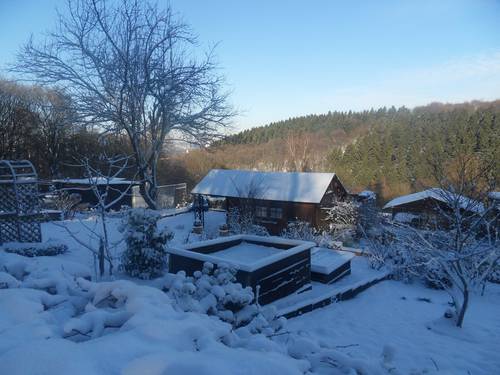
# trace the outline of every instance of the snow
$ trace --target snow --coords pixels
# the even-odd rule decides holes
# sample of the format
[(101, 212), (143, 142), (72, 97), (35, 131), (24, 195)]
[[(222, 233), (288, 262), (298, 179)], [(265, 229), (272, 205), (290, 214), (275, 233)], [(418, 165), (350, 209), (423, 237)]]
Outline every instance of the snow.
[[(366, 290), (351, 300), (339, 302), (289, 320), (284, 330), (273, 336), (236, 329), (216, 316), (181, 310), (173, 297), (161, 290), (167, 278), (176, 279), (180, 275), (167, 275), (163, 278), (151, 281), (128, 279), (119, 273), (105, 281), (94, 282), (93, 258), (91, 253), (69, 235), (64, 228), (69, 228), (85, 243), (96, 244), (86, 227), (99, 228), (96, 216), (86, 216), (73, 220), (42, 224), (43, 238), (65, 243), (69, 251), (56, 256), (30, 258), (0, 251), (0, 374), (86, 374), (196, 374), (209, 375), (232, 374), (335, 374), (490, 375), (500, 373), (500, 358), (498, 354), (500, 338), (500, 285), (488, 284), (484, 297), (473, 292), (463, 329), (455, 328), (452, 322), (442, 317), (450, 299), (444, 291), (428, 289), (418, 283), (410, 284), (394, 281), (384, 281)], [(281, 313), (291, 311), (299, 305), (320, 299), (385, 274), (369, 268), (365, 257), (352, 258), (352, 274), (331, 285), (313, 283), (312, 290), (290, 296), (273, 304)], [(202, 235), (190, 234), (194, 216), (189, 213), (163, 218), (159, 223), (175, 232), (172, 246), (188, 248), (217, 235), (219, 225), (225, 221), (225, 213), (206, 212), (206, 232)], [(111, 217), (109, 221), (110, 241), (116, 243), (114, 255), (118, 260), (123, 247), (119, 230), (120, 217)], [(297, 245), (297, 241), (268, 237), (269, 243)], [(262, 262), (288, 252), (263, 257)], [(206, 241), (212, 243), (224, 242), (227, 238)]]
[(357, 195), (365, 199), (370, 200), (376, 200), (376, 193), (372, 191), (368, 190), (365, 190), (361, 192)]
[[(258, 269), (311, 248), (315, 246), (315, 243), (311, 242), (287, 239), (273, 236), (264, 237), (243, 234), (233, 236), (223, 237), (213, 240), (203, 241), (181, 247), (168, 247), (167, 252), (215, 264), (228, 264), (240, 270), (248, 272), (252, 272)], [(290, 247), (284, 251), (279, 251), (263, 256), (256, 254), (252, 255), (248, 254), (249, 249), (243, 251), (249, 255), (236, 256), (230, 259), (229, 256), (219, 257), (217, 252), (206, 254), (196, 252), (196, 247), (219, 244), (232, 241), (255, 242), (265, 243), (268, 245), (276, 244), (277, 245), (287, 245)], [(234, 255), (237, 252), (230, 252)]]
[(498, 191), (494, 191), (496, 192), (490, 192), (488, 195), (489, 198), (493, 200), (500, 200), (500, 192)]
[(351, 261), (351, 274), (346, 276), (332, 284), (325, 284), (317, 282), (311, 282), (312, 288), (299, 294), (294, 294), (278, 300), (271, 304), (277, 308), (280, 315), (284, 315), (295, 311), (304, 306), (317, 303), (328, 298), (334, 297), (338, 294), (365, 284), (374, 280), (385, 278), (388, 273), (384, 270), (377, 271), (370, 267), (366, 258), (361, 256), (355, 256)]
[(285, 251), (270, 246), (266, 246), (254, 244), (246, 242), (241, 243), (224, 250), (218, 251), (212, 254), (217, 257), (222, 259), (226, 259), (229, 261), (234, 261), (239, 263), (250, 264), (254, 263), (258, 260), (268, 257), (280, 252)]
[(316, 247), (311, 250), (311, 271), (324, 274), (328, 274), (332, 272), (344, 264), (350, 261), (355, 255), (349, 252), (338, 251), (326, 248), (322, 248)]
[(415, 219), (419, 219), (419, 216), (417, 215), (405, 212), (398, 212), (394, 217), (394, 221), (401, 223), (410, 223)]
[[(382, 209), (387, 209), (395, 207), (409, 203), (417, 201), (431, 198), (445, 203), (449, 202), (448, 196), (453, 199), (453, 193), (437, 188), (430, 189), (415, 193), (398, 197), (388, 202)], [(478, 213), (484, 211), (484, 206), (479, 202), (477, 202), (466, 197), (460, 197), (460, 203), (462, 208)]]
[(86, 178), (76, 179), (72, 178), (62, 179), (53, 180), (53, 182), (60, 183), (82, 185), (122, 185), (127, 184), (127, 185), (136, 183), (133, 181), (126, 180), (123, 178), (115, 177), (113, 178), (98, 177), (90, 179)]
[(290, 172), (265, 172), (241, 170), (227, 170), (213, 169), (199, 182), (191, 192), (194, 194), (200, 194), (214, 196), (244, 198), (256, 198), (266, 200), (311, 203), (320, 203), (327, 190), (328, 187), (335, 175), (334, 173), (312, 173)]
[(392, 353), (393, 359), (386, 359), (394, 370), (390, 373), (407, 374), (491, 375), (500, 373), (500, 358), (498, 354), (500, 339), (500, 320), (498, 314), (500, 310), (500, 285), (490, 285), (484, 297), (474, 296), (462, 330), (454, 327), (449, 321), (441, 317), (449, 301), (445, 292), (425, 288), (418, 284), (406, 284), (394, 281), (384, 281), (359, 294), (356, 298), (331, 305), (288, 321), (288, 330), (302, 332), (307, 339), (324, 345), (351, 346), (340, 350), (347, 355), (361, 360), (380, 357), (382, 351)]

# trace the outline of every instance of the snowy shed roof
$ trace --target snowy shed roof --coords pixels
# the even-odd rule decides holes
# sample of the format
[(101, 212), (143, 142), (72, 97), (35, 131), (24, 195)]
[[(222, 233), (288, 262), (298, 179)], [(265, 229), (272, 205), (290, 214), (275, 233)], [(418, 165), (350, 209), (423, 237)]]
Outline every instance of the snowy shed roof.
[(81, 178), (79, 179), (75, 178), (73, 179), (69, 178), (52, 180), (56, 183), (61, 183), (77, 185), (115, 185), (134, 184), (134, 181), (125, 180), (124, 178), (114, 177), (110, 178), (100, 177), (93, 178)]
[(481, 212), (484, 210), (484, 206), (479, 202), (475, 201), (464, 196), (461, 196), (439, 188), (430, 189), (415, 193), (398, 197), (388, 202), (382, 209), (388, 209), (392, 208), (409, 203), (418, 201), (426, 199), (433, 199), (445, 203), (449, 203), (450, 199), (459, 198), (460, 204), (462, 209), (475, 212)]
[(489, 198), (493, 200), (500, 200), (500, 191), (493, 191), (495, 192), (490, 192), (488, 195)]
[(199, 194), (217, 196), (240, 198), (253, 198), (265, 200), (298, 202), (305, 203), (320, 203), (335, 175), (334, 173), (277, 172), (265, 172), (242, 170), (227, 170), (213, 169), (200, 181), (192, 191), (193, 194)]

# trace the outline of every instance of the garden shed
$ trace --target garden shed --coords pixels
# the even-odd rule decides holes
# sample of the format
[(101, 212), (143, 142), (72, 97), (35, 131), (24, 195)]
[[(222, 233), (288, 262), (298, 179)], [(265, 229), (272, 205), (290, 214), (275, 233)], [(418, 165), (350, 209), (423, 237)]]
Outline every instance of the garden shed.
[(80, 196), (79, 204), (87, 205), (89, 209), (98, 205), (98, 194), (93, 190), (97, 188), (100, 196), (106, 194), (106, 205), (112, 203), (109, 209), (116, 211), (120, 210), (124, 206), (132, 207), (132, 195), (133, 197), (132, 186), (136, 183), (122, 178), (108, 178), (99, 177), (95, 178), (86, 178), (66, 179), (52, 180), (57, 191), (69, 194), (76, 194)]
[(266, 227), (271, 234), (278, 234), (287, 226), (288, 222), (296, 220), (306, 221), (312, 226), (318, 228), (325, 224), (325, 211), (321, 208), (330, 207), (336, 200), (344, 200), (348, 197), (348, 193), (338, 178), (334, 173), (290, 172), (266, 172), (242, 170), (231, 170), (213, 169), (193, 188), (192, 193), (211, 197), (225, 198), (227, 211), (236, 208), (243, 211), (251, 211), (256, 223)]
[(443, 224), (444, 220), (443, 213), (451, 211), (450, 202), (457, 201), (460, 206), (460, 210), (465, 214), (472, 215), (480, 213), (484, 210), (483, 204), (466, 197), (455, 194), (439, 188), (433, 188), (419, 192), (398, 197), (388, 202), (383, 208), (383, 210), (392, 214), (393, 219), (406, 222), (417, 226), (432, 223)]

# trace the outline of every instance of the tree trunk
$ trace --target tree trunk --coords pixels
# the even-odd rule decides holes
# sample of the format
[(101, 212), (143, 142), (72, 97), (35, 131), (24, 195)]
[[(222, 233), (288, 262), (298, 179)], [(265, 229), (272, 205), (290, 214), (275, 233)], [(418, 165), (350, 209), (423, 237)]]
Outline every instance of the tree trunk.
[(100, 277), (102, 278), (104, 274), (105, 270), (104, 261), (105, 261), (104, 244), (102, 237), (99, 242), (98, 261), (99, 265), (99, 269)]
[(465, 286), (463, 292), (463, 302), (461, 306), (459, 313), (458, 311), (456, 326), (462, 328), (463, 324), (464, 317), (468, 306), (469, 298), (469, 292), (467, 286)]
[(150, 193), (152, 189), (151, 188), (147, 186), (147, 182), (142, 179), (144, 181), (141, 181), (139, 188), (140, 193), (144, 200), (148, 206), (148, 208), (155, 210), (157, 208), (156, 201), (151, 197)]

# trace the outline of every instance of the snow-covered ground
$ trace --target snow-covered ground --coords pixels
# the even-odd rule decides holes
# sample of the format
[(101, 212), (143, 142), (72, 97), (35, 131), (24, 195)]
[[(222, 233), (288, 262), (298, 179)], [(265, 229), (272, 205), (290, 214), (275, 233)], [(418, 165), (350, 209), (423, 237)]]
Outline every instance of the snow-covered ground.
[(395, 368), (393, 374), (444, 374), (457, 375), (461, 374), (488, 375), (500, 374), (500, 285), (490, 284), (484, 297), (474, 296), (462, 329), (451, 326), (449, 321), (441, 318), (450, 298), (443, 292), (426, 288), (417, 284), (406, 284), (395, 281), (385, 281), (370, 288), (353, 299), (328, 306), (288, 321), (288, 330), (297, 331), (311, 340), (334, 346), (348, 346), (341, 351), (356, 358), (365, 359), (381, 357), (381, 353), (385, 350), (391, 358), (390, 366)]
[[(50, 222), (42, 224), (42, 237), (44, 241), (57, 241), (62, 242), (68, 245), (68, 252), (60, 256), (62, 259), (76, 262), (92, 268), (94, 268), (94, 260), (91, 252), (74, 238), (76, 236), (79, 241), (89, 245), (95, 249), (98, 249), (98, 239), (91, 233), (95, 231), (100, 232), (101, 230), (98, 219), (94, 216), (89, 216), (76, 219), (59, 222)], [(210, 211), (206, 213), (205, 234), (201, 237), (191, 233), (194, 218), (192, 213), (182, 213), (178, 215), (165, 217), (159, 221), (159, 228), (167, 228), (174, 232), (174, 237), (170, 244), (174, 246), (201, 239), (209, 239), (217, 237), (219, 225), (225, 222), (225, 212)], [(114, 257), (118, 259), (124, 248), (123, 235), (120, 231), (122, 217), (108, 217), (107, 221), (109, 229), (110, 243), (115, 246), (112, 252)]]
[[(341, 302), (289, 320), (283, 330), (275, 334), (269, 333), (252, 334), (244, 330), (238, 330), (214, 316), (180, 310), (174, 299), (156, 286), (164, 285), (164, 280), (144, 281), (130, 279), (118, 274), (103, 283), (87, 281), (95, 274), (93, 255), (60, 225), (66, 226), (81, 242), (97, 244), (85, 227), (94, 228), (96, 218), (86, 218), (82, 222), (78, 220), (43, 224), (43, 239), (64, 242), (70, 248), (66, 254), (49, 257), (28, 258), (0, 251), (0, 306), (0, 374), (302, 374), (307, 373), (334, 374), (411, 374), (500, 375), (500, 285), (489, 284), (484, 297), (474, 295), (462, 329), (456, 328), (442, 317), (449, 299), (444, 292), (428, 289), (418, 284), (384, 281), (363, 292), (352, 300)], [(176, 233), (172, 243), (176, 245), (216, 237), (218, 226), (225, 220), (224, 213), (208, 212), (206, 216), (206, 232), (202, 237), (190, 234), (193, 216), (189, 213), (163, 218), (160, 223)], [(118, 258), (124, 246), (119, 230), (120, 218), (112, 218), (109, 222), (111, 241), (117, 244), (114, 255)], [(367, 267), (362, 257), (354, 260), (358, 266)]]

